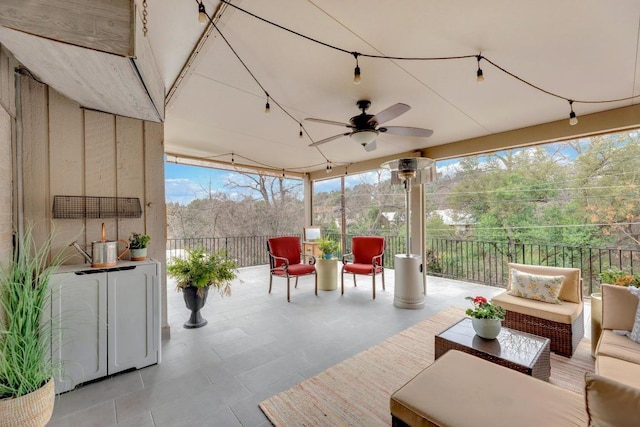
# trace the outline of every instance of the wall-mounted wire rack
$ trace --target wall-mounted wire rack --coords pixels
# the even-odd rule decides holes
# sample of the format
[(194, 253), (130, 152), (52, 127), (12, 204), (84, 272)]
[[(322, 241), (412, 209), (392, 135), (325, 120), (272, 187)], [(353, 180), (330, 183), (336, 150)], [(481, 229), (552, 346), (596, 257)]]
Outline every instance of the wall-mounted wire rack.
[(53, 203), (53, 218), (66, 219), (101, 218), (140, 218), (142, 214), (141, 204), (139, 198), (119, 197), (76, 196), (55, 195)]

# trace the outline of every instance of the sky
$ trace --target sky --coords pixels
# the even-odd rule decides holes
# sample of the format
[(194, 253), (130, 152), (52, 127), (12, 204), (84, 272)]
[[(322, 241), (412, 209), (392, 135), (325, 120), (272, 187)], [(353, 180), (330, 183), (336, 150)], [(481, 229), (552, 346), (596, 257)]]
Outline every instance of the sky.
[(206, 198), (210, 182), (212, 192), (221, 191), (230, 191), (225, 185), (233, 174), (229, 171), (177, 164), (165, 162), (165, 196), (167, 202), (177, 202), (181, 204), (187, 204), (197, 198)]

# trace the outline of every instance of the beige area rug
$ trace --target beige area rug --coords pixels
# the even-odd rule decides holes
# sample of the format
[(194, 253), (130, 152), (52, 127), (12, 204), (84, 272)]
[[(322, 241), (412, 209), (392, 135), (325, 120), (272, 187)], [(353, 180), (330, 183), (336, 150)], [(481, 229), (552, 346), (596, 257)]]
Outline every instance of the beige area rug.
[[(434, 336), (463, 317), (464, 313), (462, 309), (451, 307), (324, 371), (260, 403), (260, 408), (273, 424), (280, 427), (304, 426), (391, 426), (389, 403), (391, 394), (434, 361)], [(571, 359), (551, 354), (551, 383), (582, 394), (585, 371), (594, 372), (594, 362), (590, 354), (590, 341), (584, 338)]]

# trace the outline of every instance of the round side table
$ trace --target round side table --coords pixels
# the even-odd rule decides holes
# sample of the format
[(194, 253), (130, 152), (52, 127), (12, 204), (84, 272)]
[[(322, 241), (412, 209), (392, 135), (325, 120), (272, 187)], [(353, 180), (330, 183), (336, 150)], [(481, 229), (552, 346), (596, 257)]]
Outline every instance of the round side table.
[(318, 290), (331, 291), (337, 289), (337, 274), (338, 259), (336, 258), (329, 259), (317, 258), (316, 261), (316, 271), (318, 282)]

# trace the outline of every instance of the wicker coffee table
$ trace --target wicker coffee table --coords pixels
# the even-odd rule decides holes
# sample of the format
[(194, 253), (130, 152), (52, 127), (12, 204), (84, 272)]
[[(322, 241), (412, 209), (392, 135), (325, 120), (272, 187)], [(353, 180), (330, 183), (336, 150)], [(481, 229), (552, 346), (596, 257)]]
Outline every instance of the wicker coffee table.
[(435, 358), (438, 358), (451, 349), (459, 350), (545, 381), (549, 381), (550, 373), (550, 339), (503, 327), (498, 337), (494, 341), (481, 338), (475, 334), (470, 318), (465, 318), (439, 334), (435, 336)]

